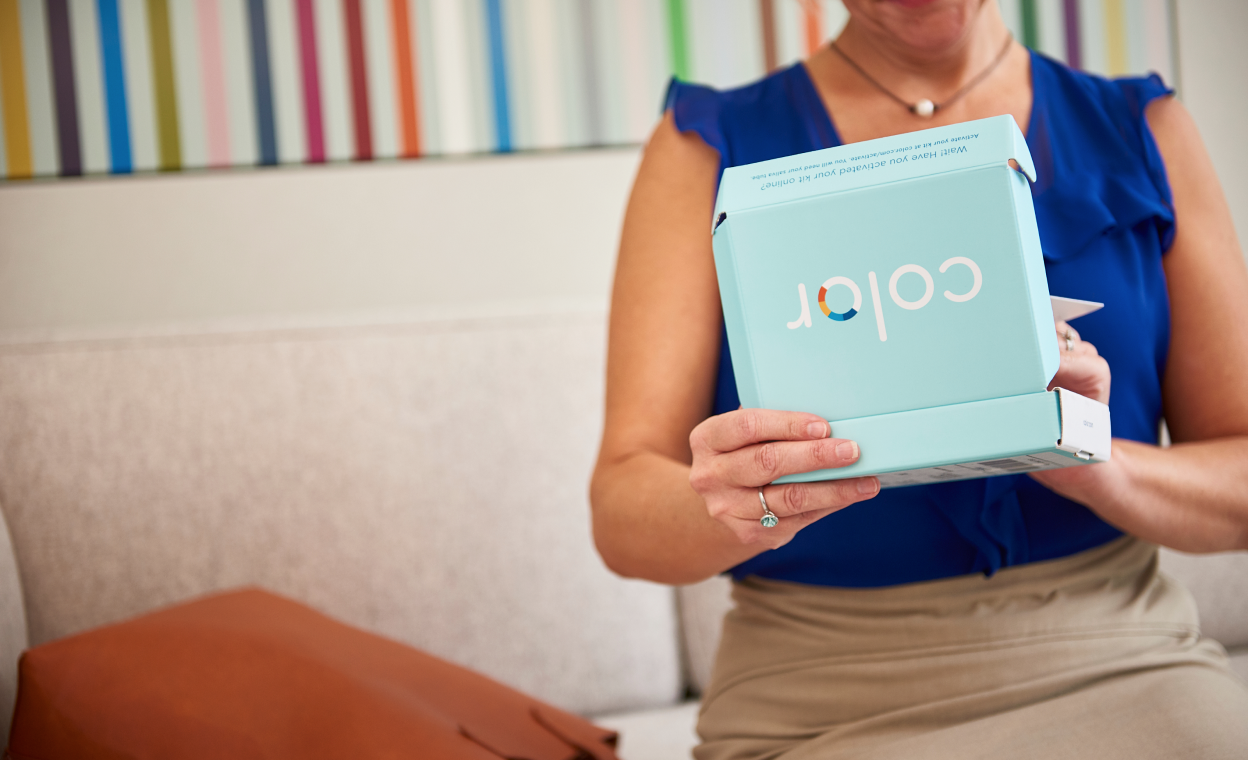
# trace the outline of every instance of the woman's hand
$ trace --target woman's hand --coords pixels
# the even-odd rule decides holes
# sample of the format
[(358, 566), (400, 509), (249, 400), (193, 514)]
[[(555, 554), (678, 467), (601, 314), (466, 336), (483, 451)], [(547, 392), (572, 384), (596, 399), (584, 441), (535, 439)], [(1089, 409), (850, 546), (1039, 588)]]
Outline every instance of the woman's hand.
[[(788, 543), (801, 528), (853, 503), (874, 497), (881, 490), (877, 477), (865, 477), (833, 481), (767, 485), (785, 475), (846, 466), (860, 459), (858, 443), (830, 437), (830, 424), (814, 414), (753, 409), (730, 412), (706, 419), (691, 432), (690, 441), (693, 457), (689, 481), (695, 491), (701, 496), (711, 517), (728, 527), (742, 544), (775, 549)], [(765, 486), (766, 505), (780, 520), (774, 527), (763, 527), (760, 521), (764, 514), (758, 491)]]
[(1078, 332), (1063, 321), (1056, 321), (1055, 326), (1061, 361), (1059, 368), (1049, 385), (1049, 391), (1059, 387), (1103, 403), (1108, 404), (1110, 393), (1111, 374), (1108, 363), (1101, 357), (1093, 344), (1080, 339)]
[[(1078, 333), (1065, 322), (1058, 320), (1055, 325), (1061, 359), (1060, 367), (1049, 385), (1049, 390), (1060, 387), (1103, 403), (1108, 403), (1111, 379), (1109, 366), (1092, 343), (1081, 340)], [(1103, 501), (1099, 496), (1120, 486), (1121, 468), (1112, 460), (1107, 463), (1070, 467), (1033, 473), (1032, 477), (1057, 493), (1082, 503)]]

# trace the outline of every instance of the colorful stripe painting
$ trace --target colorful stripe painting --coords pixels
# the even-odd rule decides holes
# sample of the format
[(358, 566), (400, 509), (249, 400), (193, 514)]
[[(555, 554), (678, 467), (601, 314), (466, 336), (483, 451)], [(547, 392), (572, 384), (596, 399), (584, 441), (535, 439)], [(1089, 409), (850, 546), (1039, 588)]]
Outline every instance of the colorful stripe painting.
[[(722, 87), (738, 86), (807, 56), (837, 34), (848, 16), (839, 0), (0, 0), (0, 177), (7, 180), (228, 167), (358, 161), (640, 143), (656, 121), (666, 82), (672, 76)], [(1173, 0), (998, 0), (1007, 23), (1020, 42), (1071, 65), (1110, 76), (1153, 71), (1174, 80)]]

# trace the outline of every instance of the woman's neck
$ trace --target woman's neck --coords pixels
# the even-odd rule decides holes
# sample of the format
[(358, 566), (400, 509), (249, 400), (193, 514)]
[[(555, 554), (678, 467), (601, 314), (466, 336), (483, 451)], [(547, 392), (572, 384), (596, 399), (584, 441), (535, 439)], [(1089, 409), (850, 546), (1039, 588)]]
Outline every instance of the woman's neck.
[[(826, 45), (805, 63), (841, 140), (847, 143), (1007, 113), (1026, 131), (1032, 104), (1030, 55), (1015, 41), (992, 72), (953, 102), (947, 100), (992, 65), (1010, 36), (1001, 19), (994, 0), (973, 7), (974, 15), (967, 19), (953, 17), (937, 18), (900, 26), (873, 13), (854, 14), (837, 40), (838, 49), (862, 69), (862, 73)], [(923, 118), (881, 91), (881, 86), (908, 105), (925, 98), (940, 106), (932, 116)], [(862, 76), (864, 71), (875, 83)]]
[(852, 16), (835, 41), (840, 50), (882, 84), (910, 103), (922, 97), (938, 101), (955, 91), (993, 63), (1010, 33), (1000, 15), (995, 2), (986, 2), (970, 24), (952, 24), (947, 34), (932, 34), (930, 25), (926, 28), (890, 30), (870, 19), (859, 19)]

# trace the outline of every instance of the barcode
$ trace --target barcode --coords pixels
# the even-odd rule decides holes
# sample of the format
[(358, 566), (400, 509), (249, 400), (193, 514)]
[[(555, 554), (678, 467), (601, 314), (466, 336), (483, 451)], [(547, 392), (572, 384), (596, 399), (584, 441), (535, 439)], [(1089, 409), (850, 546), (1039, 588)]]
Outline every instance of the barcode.
[(1034, 465), (1014, 459), (1001, 459), (997, 460), (986, 461), (979, 463), (984, 467), (1015, 472), (1032, 470), (1037, 468)]

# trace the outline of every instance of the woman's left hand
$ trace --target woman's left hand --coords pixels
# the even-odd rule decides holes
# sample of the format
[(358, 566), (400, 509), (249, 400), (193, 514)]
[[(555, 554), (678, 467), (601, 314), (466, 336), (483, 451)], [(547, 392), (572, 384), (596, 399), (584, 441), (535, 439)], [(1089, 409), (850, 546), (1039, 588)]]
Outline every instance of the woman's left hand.
[(1059, 368), (1049, 385), (1049, 391), (1059, 387), (1103, 403), (1108, 404), (1110, 393), (1111, 375), (1108, 363), (1101, 357), (1093, 344), (1082, 340), (1076, 330), (1063, 321), (1056, 321), (1055, 326), (1061, 360)]
[[(1060, 367), (1049, 385), (1049, 391), (1059, 387), (1107, 404), (1110, 394), (1111, 375), (1108, 363), (1100, 355), (1092, 343), (1081, 340), (1078, 333), (1064, 321), (1056, 321), (1055, 326), (1061, 360)], [(1112, 459), (1106, 463), (1048, 470), (1032, 473), (1032, 477), (1057, 493), (1084, 504), (1099, 501), (1098, 497), (1115, 488), (1122, 474)]]

